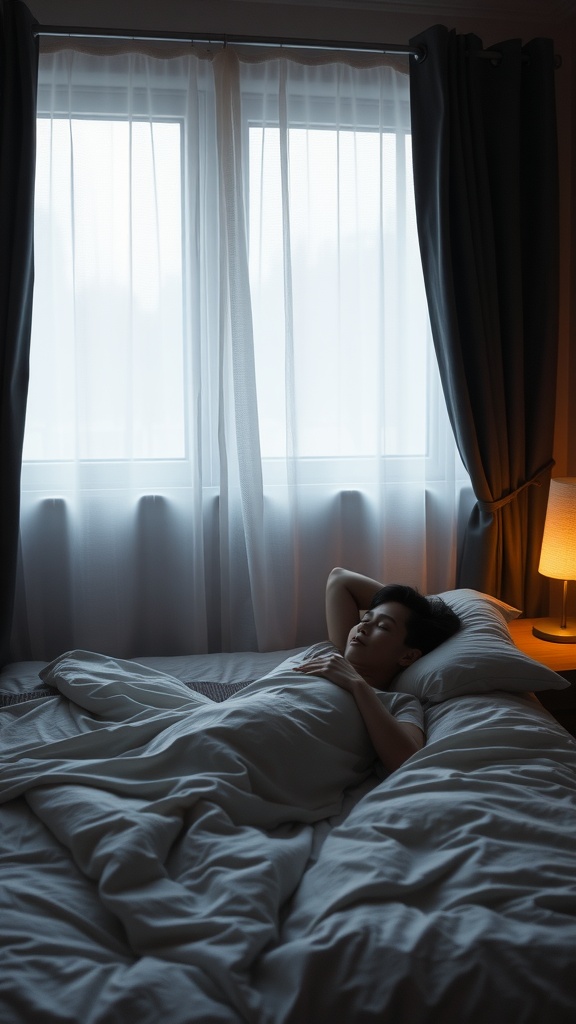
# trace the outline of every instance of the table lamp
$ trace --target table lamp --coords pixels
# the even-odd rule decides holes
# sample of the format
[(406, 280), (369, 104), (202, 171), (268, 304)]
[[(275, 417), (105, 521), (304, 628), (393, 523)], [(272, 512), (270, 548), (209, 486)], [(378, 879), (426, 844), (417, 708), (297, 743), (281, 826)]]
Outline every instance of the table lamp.
[(538, 620), (538, 625), (533, 626), (533, 634), (541, 639), (559, 643), (576, 643), (576, 619), (567, 620), (567, 588), (568, 580), (576, 580), (576, 477), (551, 479), (539, 567), (540, 574), (553, 578), (563, 580), (563, 593), (561, 619), (548, 618)]

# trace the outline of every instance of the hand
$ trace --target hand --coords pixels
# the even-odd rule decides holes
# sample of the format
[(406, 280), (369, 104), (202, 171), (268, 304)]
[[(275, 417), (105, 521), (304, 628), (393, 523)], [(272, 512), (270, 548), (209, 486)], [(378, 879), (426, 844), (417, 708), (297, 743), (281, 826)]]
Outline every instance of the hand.
[(397, 721), (380, 700), (376, 689), (365, 680), (342, 655), (335, 653), (309, 659), (294, 667), (294, 671), (323, 677), (349, 692), (355, 701), (377, 755), (385, 768), (389, 771), (394, 771), (425, 744), (425, 736), (421, 729), (414, 724)]
[(305, 661), (294, 667), (294, 671), (300, 672), (304, 674), (317, 675), (325, 678), (351, 693), (361, 684), (367, 685), (360, 675), (341, 654), (332, 653)]

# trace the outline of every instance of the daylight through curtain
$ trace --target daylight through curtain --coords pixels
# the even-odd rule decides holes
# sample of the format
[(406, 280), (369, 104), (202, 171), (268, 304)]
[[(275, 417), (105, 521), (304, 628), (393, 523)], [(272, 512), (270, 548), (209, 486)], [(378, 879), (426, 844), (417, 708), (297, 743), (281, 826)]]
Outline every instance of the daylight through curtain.
[(22, 499), (22, 547), (13, 656), (47, 657), (74, 646), (133, 656), (224, 649), (290, 648), (324, 635), (323, 591), (326, 575), (336, 563), (435, 592), (454, 584), (455, 518), (465, 476), (455, 452), (431, 346), (415, 229), (407, 75), (378, 60), (373, 67), (263, 55), (253, 60), (227, 49), (217, 54), (154, 57), (140, 52), (95, 54), (70, 50), (41, 54), (36, 212), (37, 277)]

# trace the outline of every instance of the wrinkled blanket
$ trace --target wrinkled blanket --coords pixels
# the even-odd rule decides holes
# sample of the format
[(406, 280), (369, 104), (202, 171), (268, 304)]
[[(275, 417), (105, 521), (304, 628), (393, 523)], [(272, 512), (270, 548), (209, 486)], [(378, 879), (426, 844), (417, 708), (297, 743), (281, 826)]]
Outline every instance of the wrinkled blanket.
[(310, 867), (296, 892), (276, 946), (260, 960), (255, 978), (266, 1009), (258, 1024), (330, 1024), (333, 1020), (356, 1024), (486, 1024), (492, 1020), (528, 1024), (572, 1024), (576, 1017), (576, 741), (534, 701), (499, 693), (447, 701), (426, 712), (428, 744), (383, 783), (368, 793), (327, 837), (317, 863)]
[(43, 674), (44, 681), (68, 698), (21, 708), (2, 735), (0, 798), (3, 802), (24, 794), (31, 808), (72, 855), (81, 872), (97, 883), (101, 903), (120, 920), (134, 953), (191, 966), (195, 976), (195, 1019), (209, 1022), (224, 992), (228, 1006), (247, 1016), (255, 999), (244, 975), (258, 954), (277, 934), (279, 912), (301, 878), (312, 847), (311, 824), (339, 812), (345, 790), (370, 776), (375, 754), (352, 696), (323, 679), (297, 676), (290, 668), (239, 691), (220, 706), (189, 690), (184, 684), (145, 667), (76, 651), (58, 659)]
[(531, 698), (496, 693), (447, 701), (426, 711), (427, 745), (378, 784), (371, 772), (373, 752), (351, 697), (323, 680), (279, 670), (216, 706), (176, 680), (135, 665), (81, 654), (57, 660), (44, 676), (63, 696), (11, 708), (1, 719), (0, 924), (0, 1020), (5, 1024), (158, 1024), (437, 1024), (455, 1021), (477, 1024), (506, 1019), (518, 1024), (573, 1024), (576, 1008), (576, 742)]

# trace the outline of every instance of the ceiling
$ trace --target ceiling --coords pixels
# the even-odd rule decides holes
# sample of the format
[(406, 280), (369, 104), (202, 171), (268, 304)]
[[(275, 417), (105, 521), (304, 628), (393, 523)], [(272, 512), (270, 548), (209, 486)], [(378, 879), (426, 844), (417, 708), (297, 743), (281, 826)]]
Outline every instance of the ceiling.
[(560, 23), (576, 16), (576, 0), (251, 0), (258, 3), (326, 7), (369, 10), (400, 14), (426, 14), (430, 12), (430, 17), (473, 18), (498, 20), (531, 19), (553, 23)]

